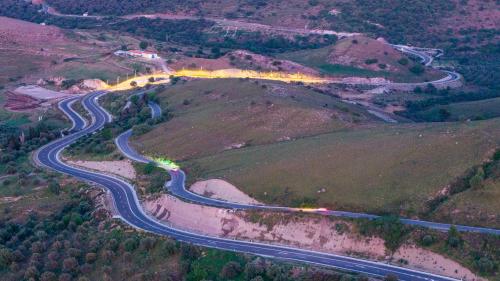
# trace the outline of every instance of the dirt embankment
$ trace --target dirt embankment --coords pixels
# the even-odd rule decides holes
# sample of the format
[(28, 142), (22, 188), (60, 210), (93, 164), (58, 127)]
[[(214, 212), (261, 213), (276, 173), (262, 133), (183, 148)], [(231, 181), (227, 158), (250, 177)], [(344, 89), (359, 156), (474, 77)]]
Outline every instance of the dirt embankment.
[(68, 164), (80, 167), (103, 172), (108, 173), (114, 174), (128, 179), (132, 179), (132, 180), (136, 178), (136, 172), (130, 160), (108, 161), (83, 161), (77, 160), (79, 161), (66, 161)]
[(261, 204), (261, 203), (242, 192), (233, 185), (223, 180), (217, 179), (211, 179), (213, 180), (199, 181), (193, 184), (189, 189), (193, 192), (207, 197), (245, 204)]
[(455, 262), (435, 253), (409, 245), (403, 246), (391, 257), (388, 253), (381, 238), (369, 238), (356, 234), (353, 230), (353, 225), (347, 222), (326, 217), (315, 217), (298, 214), (294, 215), (273, 213), (269, 214), (256, 214), (239, 211), (238, 212), (210, 207), (190, 204), (169, 195), (163, 195), (158, 198), (143, 202), (143, 206), (146, 212), (159, 220), (173, 225), (180, 228), (209, 235), (293, 246), (313, 250), (339, 254), (360, 256), (383, 261), (405, 259), (410, 267), (466, 280), (479, 280), (472, 272)]

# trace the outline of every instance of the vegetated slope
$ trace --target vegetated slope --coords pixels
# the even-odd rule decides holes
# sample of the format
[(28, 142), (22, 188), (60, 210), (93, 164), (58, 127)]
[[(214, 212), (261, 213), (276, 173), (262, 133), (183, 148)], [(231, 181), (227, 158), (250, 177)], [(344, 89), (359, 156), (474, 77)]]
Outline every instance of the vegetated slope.
[(368, 77), (385, 77), (394, 81), (401, 82), (419, 82), (435, 80), (444, 77), (444, 74), (439, 71), (421, 66), (419, 62), (412, 59), (400, 52), (396, 50), (382, 40), (377, 40), (364, 36), (357, 36), (350, 38), (345, 38), (339, 41), (334, 45), (318, 49), (284, 53), (277, 56), (280, 58), (287, 59), (316, 68), (325, 73), (340, 75), (346, 75)]
[(291, 205), (309, 204), (336, 209), (411, 215), (426, 211), (425, 203), (436, 195), (452, 180), (474, 165), (481, 163), (490, 151), (499, 144), (500, 134), (497, 128), (500, 120), (494, 120), (461, 124), (404, 125), (386, 126), (375, 128), (343, 131), (281, 143), (240, 149), (190, 161), (184, 164), (192, 173), (187, 177), (216, 178), (224, 178), (253, 197), (264, 202)]
[(416, 113), (416, 117), (423, 120), (434, 121), (443, 121), (443, 119), (447, 121), (454, 121), (477, 120), (494, 118), (500, 116), (500, 98), (493, 98), (491, 99), (487, 99), (476, 101), (454, 103), (447, 105), (436, 105), (428, 109)]
[(234, 148), (272, 143), (311, 135), (340, 130), (366, 123), (369, 119), (363, 110), (355, 106), (340, 103), (338, 99), (298, 86), (281, 83), (272, 83), (235, 79), (220, 79), (216, 80), (200, 80), (174, 85), (158, 95), (164, 106), (167, 102), (174, 115), (173, 119), (161, 125), (137, 139), (137, 147), (149, 153), (157, 153), (177, 159), (188, 159), (216, 153)]
[[(497, 174), (496, 178), (486, 180), (480, 187), (471, 189), (455, 196), (447, 202), (446, 202), (432, 215), (439, 220), (472, 225), (486, 225), (498, 228), (500, 227), (500, 207), (498, 203), (500, 199), (500, 181)], [(498, 175), (498, 167), (496, 172)]]

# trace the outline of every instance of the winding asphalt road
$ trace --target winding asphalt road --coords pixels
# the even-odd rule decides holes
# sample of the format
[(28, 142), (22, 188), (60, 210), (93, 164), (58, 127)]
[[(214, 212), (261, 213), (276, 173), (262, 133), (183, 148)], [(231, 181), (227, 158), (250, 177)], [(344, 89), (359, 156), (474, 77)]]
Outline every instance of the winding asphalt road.
[[(321, 209), (305, 209), (276, 206), (245, 204), (237, 203), (206, 197), (192, 192), (187, 189), (185, 185), (186, 175), (180, 168), (174, 170), (168, 170), (171, 179), (166, 185), (169, 191), (175, 196), (194, 203), (228, 209), (257, 210), (269, 210), (285, 212), (307, 212), (340, 217), (353, 218), (375, 219), (381, 216), (371, 214)], [(145, 163), (153, 161), (138, 152), (129, 144), (129, 139), (132, 134), (131, 129), (121, 134), (115, 139), (115, 143), (122, 154), (128, 158), (134, 161)], [(405, 224), (433, 229), (441, 231), (448, 231), (452, 225), (443, 223), (434, 222), (401, 218), (400, 221)], [(467, 232), (475, 232), (496, 235), (500, 235), (500, 230), (498, 229), (468, 226), (464, 225), (455, 225), (458, 231)], [(156, 106), (150, 106), (152, 111), (152, 117), (161, 115), (161, 109), (157, 104), (153, 103)]]
[[(439, 49), (435, 49), (421, 48), (403, 45), (388, 44), (392, 47), (404, 53), (420, 58), (422, 64), (426, 66), (436, 68), (431, 65), (434, 60), (434, 57), (426, 52), (430, 50), (436, 52), (438, 57), (443, 55), (443, 50)], [(461, 75), (459, 73), (447, 70), (440, 69), (438, 70), (442, 71), (448, 75), (441, 79), (433, 81), (428, 82), (416, 83), (411, 83), (416, 85), (420, 84), (421, 85), (427, 85), (428, 83), (437, 84), (443, 84), (452, 82), (457, 81), (461, 79)], [(393, 83), (396, 84), (409, 84), (407, 83)]]
[[(230, 209), (241, 209), (246, 210), (251, 209), (270, 210), (286, 212), (303, 212), (303, 209), (286, 207), (262, 205), (255, 205), (235, 203), (206, 197), (192, 192), (185, 188), (185, 183), (186, 175), (181, 169), (168, 171), (172, 179), (167, 184), (168, 190), (175, 196), (194, 203), (204, 205)], [(139, 153), (129, 145), (129, 139), (132, 132), (129, 130), (116, 137), (115, 142), (120, 151), (128, 158), (132, 160), (145, 163), (152, 161)], [(307, 209), (307, 212), (340, 217), (353, 218), (375, 219), (381, 216), (371, 214), (319, 209)], [(410, 225), (424, 227), (441, 231), (448, 231), (452, 224), (449, 224), (403, 218), (399, 220), (405, 224)], [(458, 230), (464, 232), (476, 232), (496, 235), (500, 235), (500, 230), (496, 229), (461, 225), (455, 225)]]
[[(382, 277), (391, 274), (397, 275), (400, 280), (416, 280), (427, 281), (432, 280), (443, 281), (456, 279), (424, 272), (403, 268), (382, 263), (347, 257), (281, 246), (213, 237), (185, 231), (160, 223), (153, 218), (145, 214), (139, 202), (133, 186), (124, 180), (112, 176), (89, 171), (68, 165), (60, 160), (60, 152), (78, 139), (102, 129), (104, 125), (112, 120), (110, 115), (98, 105), (98, 100), (105, 92), (95, 92), (84, 97), (82, 103), (92, 117), (92, 123), (85, 128), (85, 121), (70, 106), (70, 101), (63, 101), (61, 108), (73, 122), (74, 133), (56, 140), (40, 148), (34, 156), (36, 161), (41, 165), (59, 172), (70, 175), (88, 182), (97, 184), (105, 188), (111, 193), (115, 207), (121, 219), (128, 224), (138, 229), (171, 237), (180, 241), (218, 249), (247, 253), (289, 261), (295, 261), (330, 267), (375, 276)], [(178, 173), (181, 177), (184, 173)]]

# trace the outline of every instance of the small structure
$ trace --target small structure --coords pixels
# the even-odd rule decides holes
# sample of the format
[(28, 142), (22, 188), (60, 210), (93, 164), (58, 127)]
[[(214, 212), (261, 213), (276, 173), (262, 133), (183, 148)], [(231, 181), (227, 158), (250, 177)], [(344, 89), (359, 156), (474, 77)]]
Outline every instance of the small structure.
[(146, 51), (136, 50), (122, 51), (124, 50), (119, 50), (113, 53), (118, 56), (135, 57), (139, 57), (149, 59), (158, 59), (159, 57), (157, 53), (150, 52)]

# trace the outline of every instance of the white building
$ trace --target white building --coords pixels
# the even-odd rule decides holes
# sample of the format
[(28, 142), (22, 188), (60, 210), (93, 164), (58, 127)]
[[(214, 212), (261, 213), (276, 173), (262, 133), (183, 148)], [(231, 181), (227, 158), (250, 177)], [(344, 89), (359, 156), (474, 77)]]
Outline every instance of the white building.
[(146, 51), (137, 50), (133, 50), (127, 51), (119, 50), (114, 53), (114, 54), (118, 56), (138, 57), (149, 59), (158, 59), (159, 57), (157, 53), (154, 53)]

